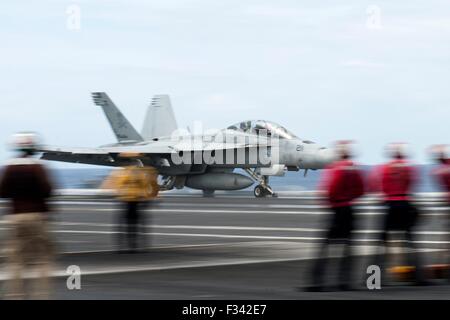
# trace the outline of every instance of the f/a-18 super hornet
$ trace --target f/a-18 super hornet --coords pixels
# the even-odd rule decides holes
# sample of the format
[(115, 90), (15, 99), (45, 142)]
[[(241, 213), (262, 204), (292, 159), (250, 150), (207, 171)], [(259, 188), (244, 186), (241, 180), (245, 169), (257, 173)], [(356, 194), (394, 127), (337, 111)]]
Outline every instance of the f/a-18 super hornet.
[[(314, 170), (323, 168), (333, 160), (334, 152), (311, 141), (301, 139), (280, 125), (270, 121), (260, 120), (245, 121), (229, 126), (225, 129), (196, 133), (178, 128), (169, 97), (165, 95), (155, 95), (148, 108), (141, 134), (136, 130), (104, 92), (96, 92), (92, 94), (94, 103), (102, 108), (117, 139), (116, 143), (104, 145), (96, 148), (78, 148), (41, 146), (42, 159), (67, 162), (119, 167), (135, 164), (154, 167), (159, 171), (161, 190), (179, 189), (186, 187), (203, 190), (204, 195), (212, 195), (215, 190), (239, 190), (249, 187), (256, 182), (254, 193), (256, 197), (275, 195), (269, 184), (269, 176), (283, 176), (285, 171)], [(133, 158), (120, 156), (125, 153), (132, 153), (138, 155)], [(239, 169), (242, 173), (234, 172)]]

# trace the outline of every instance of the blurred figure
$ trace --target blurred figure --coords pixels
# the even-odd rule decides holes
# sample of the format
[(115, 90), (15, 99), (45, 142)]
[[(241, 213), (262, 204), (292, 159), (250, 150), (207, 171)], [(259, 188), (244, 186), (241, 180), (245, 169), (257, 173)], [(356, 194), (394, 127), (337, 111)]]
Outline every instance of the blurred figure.
[(123, 206), (123, 213), (119, 216), (118, 243), (118, 252), (124, 252), (135, 253), (141, 248), (148, 246), (148, 243), (143, 243), (145, 238), (145, 218), (141, 211), (148, 203), (149, 200), (156, 198), (159, 191), (157, 180), (158, 172), (152, 167), (144, 167), (142, 163), (139, 159), (140, 154), (136, 153), (123, 153), (119, 156), (125, 161), (127, 161), (131, 164), (121, 170), (114, 171), (108, 182), (116, 192), (118, 200), (122, 202)]
[[(46, 201), (51, 193), (52, 187), (46, 170), (43, 165), (33, 158), (37, 145), (37, 138), (35, 134), (29, 133), (14, 134), (12, 143), (19, 156), (8, 163), (4, 170), (0, 183), (0, 197), (10, 199), (13, 204), (7, 214), (7, 219), (10, 225), (11, 233), (7, 249), (8, 255), (8, 266), (12, 275), (11, 280), (7, 282), (6, 294), (7, 298), (20, 299), (27, 297), (36, 298), (49, 298), (49, 277), (50, 273), (53, 247), (48, 230), (47, 221), (47, 215), (49, 211)], [(36, 286), (30, 290), (26, 290), (23, 276), (28, 267), (34, 267), (39, 271), (38, 277), (35, 281)]]
[[(437, 183), (445, 194), (444, 200), (448, 208), (446, 210), (450, 210), (450, 161), (448, 153), (448, 146), (442, 145), (438, 145), (431, 148), (431, 155), (434, 160), (438, 166), (432, 171), (432, 175)], [(443, 263), (447, 265), (447, 277), (450, 282), (450, 271), (449, 267), (450, 261), (450, 244), (447, 244), (447, 251)], [(446, 218), (447, 227), (447, 231), (450, 231), (450, 211), (447, 211), (448, 214)], [(450, 242), (450, 237), (448, 234), (446, 241)]]
[(408, 259), (408, 266), (413, 266), (415, 271), (414, 275), (417, 284), (425, 284), (423, 272), (416, 246), (414, 244), (412, 234), (413, 229), (416, 225), (418, 217), (418, 210), (411, 202), (411, 198), (413, 191), (418, 179), (418, 173), (416, 167), (409, 162), (407, 152), (407, 145), (403, 143), (394, 143), (387, 146), (386, 151), (387, 155), (391, 160), (385, 164), (378, 167), (371, 173), (370, 181), (371, 191), (378, 192), (382, 195), (387, 211), (384, 222), (381, 238), (383, 250), (382, 254), (376, 256), (374, 264), (379, 266), (384, 274), (386, 270), (385, 265), (387, 256), (389, 252), (388, 243), (388, 234), (393, 231), (399, 231), (404, 233), (407, 247), (413, 251), (407, 255)]
[(326, 169), (322, 178), (320, 190), (324, 193), (328, 205), (333, 212), (333, 216), (326, 240), (321, 245), (318, 258), (315, 262), (312, 271), (312, 278), (313, 284), (305, 290), (310, 291), (323, 291), (323, 278), (328, 260), (328, 249), (330, 244), (344, 244), (343, 256), (339, 268), (339, 289), (343, 290), (347, 290), (351, 289), (350, 281), (352, 268), (351, 236), (354, 221), (353, 212), (353, 201), (364, 194), (364, 189), (362, 172), (351, 159), (353, 156), (351, 142), (345, 141), (337, 142), (336, 149), (336, 154), (337, 160)]

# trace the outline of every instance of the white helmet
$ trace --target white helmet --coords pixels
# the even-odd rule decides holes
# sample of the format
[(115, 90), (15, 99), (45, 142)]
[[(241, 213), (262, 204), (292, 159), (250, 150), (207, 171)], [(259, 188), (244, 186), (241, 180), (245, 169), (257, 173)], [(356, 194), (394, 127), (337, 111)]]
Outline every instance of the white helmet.
[(386, 146), (385, 151), (387, 157), (395, 159), (396, 158), (407, 158), (409, 155), (408, 144), (406, 143), (401, 142), (399, 143), (391, 143)]
[(434, 145), (430, 147), (429, 152), (431, 158), (436, 161), (440, 161), (444, 159), (448, 159), (448, 146), (443, 144), (439, 145)]
[(356, 155), (355, 148), (355, 142), (351, 140), (341, 140), (336, 142), (334, 148), (336, 156), (339, 160), (345, 157), (348, 158), (352, 158)]
[(39, 144), (39, 140), (37, 134), (36, 134), (32, 132), (20, 132), (22, 133), (17, 133), (12, 136), (11, 143), (12, 148), (18, 151), (35, 151), (37, 148)]

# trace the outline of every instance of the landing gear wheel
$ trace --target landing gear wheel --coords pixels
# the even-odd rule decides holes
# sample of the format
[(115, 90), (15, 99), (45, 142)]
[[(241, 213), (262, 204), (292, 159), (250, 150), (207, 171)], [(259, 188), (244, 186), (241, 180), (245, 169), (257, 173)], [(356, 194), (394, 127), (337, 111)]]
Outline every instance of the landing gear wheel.
[(267, 191), (263, 186), (259, 185), (254, 188), (254, 193), (255, 197), (260, 198), (260, 197), (264, 197), (267, 193)]

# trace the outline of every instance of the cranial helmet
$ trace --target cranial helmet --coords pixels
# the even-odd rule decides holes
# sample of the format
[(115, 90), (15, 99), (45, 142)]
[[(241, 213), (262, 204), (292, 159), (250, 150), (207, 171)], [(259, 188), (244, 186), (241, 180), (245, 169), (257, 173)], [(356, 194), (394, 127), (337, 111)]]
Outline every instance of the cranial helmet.
[(354, 145), (354, 141), (348, 140), (340, 140), (335, 143), (335, 151), (337, 158), (341, 159), (348, 158), (353, 158), (355, 155)]
[(429, 152), (431, 158), (436, 161), (447, 161), (448, 157), (448, 146), (446, 145), (435, 145), (430, 147)]
[(14, 150), (19, 151), (27, 152), (32, 153), (30, 152), (35, 152), (38, 147), (39, 143), (39, 139), (36, 133), (30, 132), (20, 132), (22, 133), (17, 133), (12, 136), (11, 145)]
[(408, 150), (408, 146), (407, 143), (399, 142), (401, 143), (391, 143), (386, 146), (385, 151), (387, 157), (395, 159), (400, 159), (407, 158), (409, 154)]

